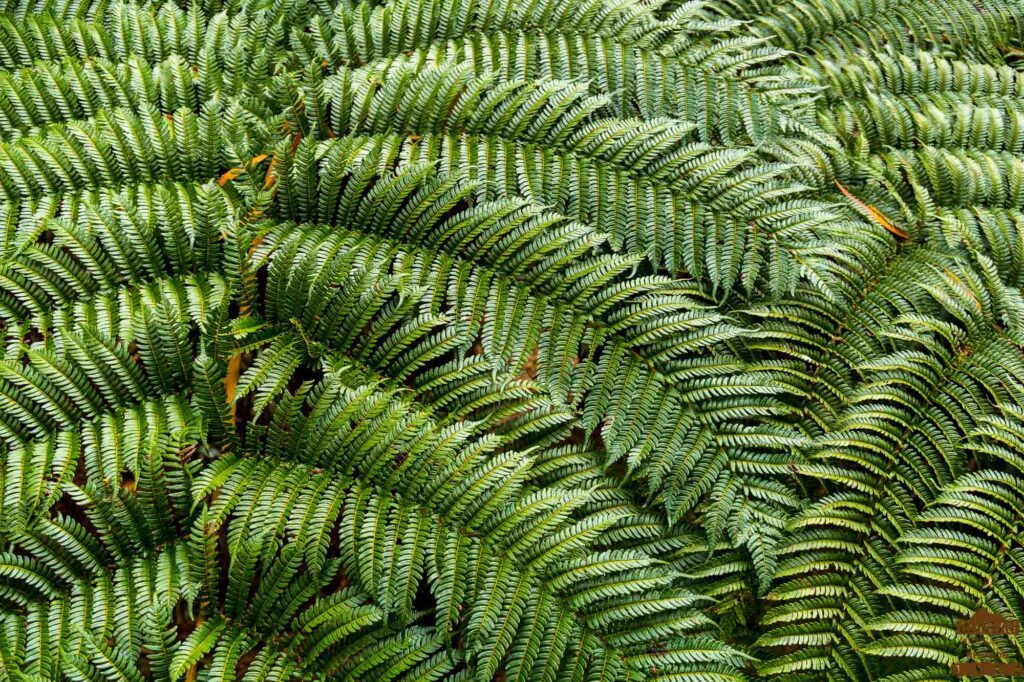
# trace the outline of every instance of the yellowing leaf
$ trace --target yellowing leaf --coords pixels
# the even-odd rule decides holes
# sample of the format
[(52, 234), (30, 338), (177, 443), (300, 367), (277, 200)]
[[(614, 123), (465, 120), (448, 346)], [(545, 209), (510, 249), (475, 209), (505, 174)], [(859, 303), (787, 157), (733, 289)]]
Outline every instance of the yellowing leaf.
[[(222, 187), (228, 182), (236, 178), (246, 169), (242, 167), (234, 167), (222, 174), (218, 179), (218, 185)], [(268, 157), (268, 154), (260, 154), (249, 161), (247, 165), (247, 169), (252, 169)]]
[(883, 213), (873, 206), (857, 198), (840, 183), (836, 179), (835, 183), (842, 193), (846, 197), (859, 208), (861, 209), (876, 222), (900, 239), (908, 239), (911, 235), (894, 225)]
[(228, 182), (234, 179), (241, 173), (243, 169), (239, 167), (235, 167), (227, 171), (221, 175), (218, 179), (218, 185), (222, 187)]
[(231, 421), (234, 422), (236, 415), (236, 404), (234, 400), (237, 385), (241, 372), (241, 353), (238, 353), (230, 358), (228, 365), (224, 383), (227, 401), (230, 406)]
[(268, 189), (275, 184), (276, 178), (273, 172), (275, 167), (276, 157), (273, 157), (269, 163), (265, 174), (264, 183), (264, 189)]
[(972, 300), (979, 311), (984, 310), (976, 295), (953, 273), (949, 269), (944, 269), (944, 272), (950, 280), (967, 294)]

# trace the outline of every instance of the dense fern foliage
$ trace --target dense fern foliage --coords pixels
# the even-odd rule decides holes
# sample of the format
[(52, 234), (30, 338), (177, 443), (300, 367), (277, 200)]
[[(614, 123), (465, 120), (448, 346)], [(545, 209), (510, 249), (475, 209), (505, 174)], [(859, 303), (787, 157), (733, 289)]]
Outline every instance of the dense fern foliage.
[(1024, 33), (1024, 11), (1016, 0), (726, 0), (647, 2), (636, 0), (237, 0), (191, 3), (91, 0), (9, 0), (0, 21), (0, 680), (624, 680), (731, 682), (762, 677), (783, 680), (946, 680), (958, 660), (1024, 661), (1024, 635), (965, 638), (956, 623), (980, 608), (1024, 620)]

